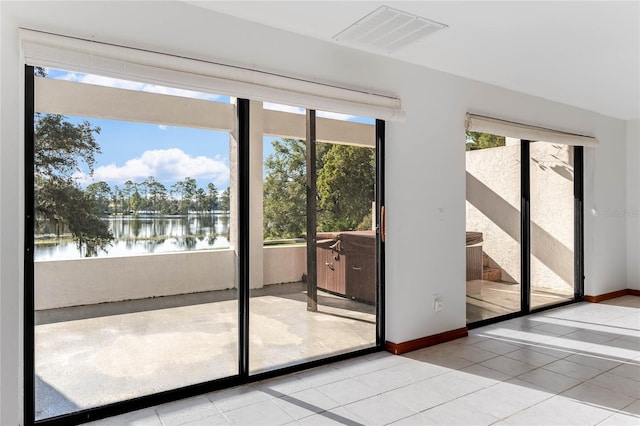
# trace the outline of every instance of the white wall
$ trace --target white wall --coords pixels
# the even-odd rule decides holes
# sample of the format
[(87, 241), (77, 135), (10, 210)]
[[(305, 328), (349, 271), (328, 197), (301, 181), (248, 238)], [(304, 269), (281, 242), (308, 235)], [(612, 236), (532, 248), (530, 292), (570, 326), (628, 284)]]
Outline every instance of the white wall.
[(627, 288), (640, 290), (640, 120), (636, 120), (627, 122), (627, 207), (626, 211), (627, 229)]
[[(617, 215), (616, 212), (625, 210), (627, 185), (626, 166), (626, 123), (612, 120), (607, 122), (603, 119), (597, 121), (595, 127), (596, 132), (608, 137), (601, 137), (601, 146), (594, 148), (585, 148), (585, 295), (599, 295), (627, 288), (626, 223), (625, 215)], [(592, 214), (591, 209), (597, 210), (597, 217)]]
[(22, 169), (20, 161), (23, 151), (19, 142), (21, 129), (18, 123), (23, 122), (19, 87), (23, 86), (23, 78), (16, 60), (19, 54), (17, 32), (10, 30), (15, 25), (4, 12), (4, 4), (0, 2), (0, 47), (1, 57), (0, 68), (3, 72), (0, 76), (0, 216), (0, 294), (0, 356), (0, 425), (15, 425), (20, 417), (21, 403), (21, 386), (20, 381), (22, 364), (21, 335), (22, 270), (19, 266), (22, 258), (21, 252), (23, 245), (21, 238), (22, 220), (21, 196), (23, 189)]
[[(20, 410), (20, 362), (23, 206), (22, 93), (23, 82), (17, 35), (19, 26), (270, 71), (367, 90), (400, 95), (407, 121), (387, 125), (386, 174), (387, 182), (386, 339), (397, 343), (465, 326), (465, 196), (464, 115), (468, 111), (598, 136), (602, 144), (587, 155), (587, 207), (614, 208), (626, 205), (626, 123), (578, 109), (377, 56), (294, 35), (175, 2), (4, 2), (0, 2), (2, 49), (0, 179), (1, 224), (0, 275), (2, 409), (0, 425), (16, 425)], [(625, 221), (588, 216), (587, 221), (587, 294), (598, 294), (626, 287)], [(436, 314), (430, 307), (434, 293), (444, 300), (444, 310)]]

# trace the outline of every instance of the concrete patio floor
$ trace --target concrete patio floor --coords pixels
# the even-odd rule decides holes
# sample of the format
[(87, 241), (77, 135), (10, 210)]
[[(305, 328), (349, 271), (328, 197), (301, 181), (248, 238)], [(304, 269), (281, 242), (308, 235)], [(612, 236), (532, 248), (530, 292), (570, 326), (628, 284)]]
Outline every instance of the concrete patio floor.
[[(238, 308), (236, 289), (212, 292), (67, 308), (36, 312), (35, 343), (36, 401), (36, 418), (41, 419), (237, 374), (238, 368)], [(306, 307), (306, 283), (289, 283), (251, 291), (250, 308), (250, 368), (253, 373), (374, 346), (376, 333), (375, 307), (322, 292), (318, 294), (319, 312), (307, 312)]]
[[(466, 301), (466, 315), (467, 323), (470, 323), (482, 320), (520, 311), (521, 286), (516, 283), (497, 282), (484, 280), (475, 280), (467, 283), (480, 284), (481, 291), (467, 294)], [(559, 303), (573, 299), (573, 293), (552, 292), (548, 289), (544, 289), (533, 287), (531, 293), (531, 304), (532, 308)]]

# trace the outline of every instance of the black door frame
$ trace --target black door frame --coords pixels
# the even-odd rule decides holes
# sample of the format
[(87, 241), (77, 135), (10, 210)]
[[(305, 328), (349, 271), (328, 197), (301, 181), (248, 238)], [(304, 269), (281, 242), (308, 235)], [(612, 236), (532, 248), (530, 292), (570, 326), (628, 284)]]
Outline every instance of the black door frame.
[(34, 66), (25, 65), (25, 120), (24, 124), (25, 140), (25, 180), (24, 279), (24, 370), (23, 421), (25, 425), (61, 425), (80, 424), (214, 391), (270, 378), (384, 350), (384, 331), (385, 327), (384, 308), (384, 242), (381, 238), (380, 212), (384, 205), (384, 163), (385, 121), (376, 119), (376, 214), (377, 222), (376, 285), (377, 291), (376, 316), (376, 343), (371, 347), (255, 374), (249, 374), (249, 256), (250, 216), (249, 200), (250, 100), (239, 98), (237, 102), (238, 132), (238, 204), (243, 208), (238, 208), (238, 294), (239, 344), (238, 373), (235, 375), (121, 401), (36, 421), (35, 416), (35, 347), (34, 334), (35, 330), (34, 305), (34, 197), (35, 85)]
[(575, 303), (583, 300), (584, 294), (584, 169), (584, 148), (580, 146), (573, 146), (574, 164), (574, 186), (573, 190), (574, 202), (574, 294), (573, 298), (562, 302), (531, 308), (531, 231), (530, 208), (530, 188), (531, 184), (530, 173), (530, 145), (532, 141), (522, 139), (521, 144), (521, 153), (520, 157), (521, 165), (521, 198), (520, 225), (521, 251), (520, 310), (510, 313), (474, 322), (467, 324), (467, 328), (471, 329), (530, 314)]

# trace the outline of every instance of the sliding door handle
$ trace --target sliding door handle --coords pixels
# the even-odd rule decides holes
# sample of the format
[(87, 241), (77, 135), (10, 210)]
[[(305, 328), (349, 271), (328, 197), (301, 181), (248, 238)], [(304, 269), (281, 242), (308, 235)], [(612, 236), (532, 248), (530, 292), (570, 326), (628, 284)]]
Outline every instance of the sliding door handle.
[(386, 219), (385, 206), (381, 206), (380, 217), (380, 234), (381, 242), (385, 242), (386, 236)]

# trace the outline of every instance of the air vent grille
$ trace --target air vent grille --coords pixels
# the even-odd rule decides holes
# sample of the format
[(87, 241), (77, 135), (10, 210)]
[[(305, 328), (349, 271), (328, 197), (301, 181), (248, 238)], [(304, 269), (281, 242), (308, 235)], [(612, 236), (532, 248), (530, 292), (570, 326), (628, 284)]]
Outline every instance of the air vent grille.
[(386, 6), (382, 6), (333, 37), (336, 41), (357, 47), (392, 53), (408, 45), (419, 41), (433, 32), (447, 27), (446, 25)]

